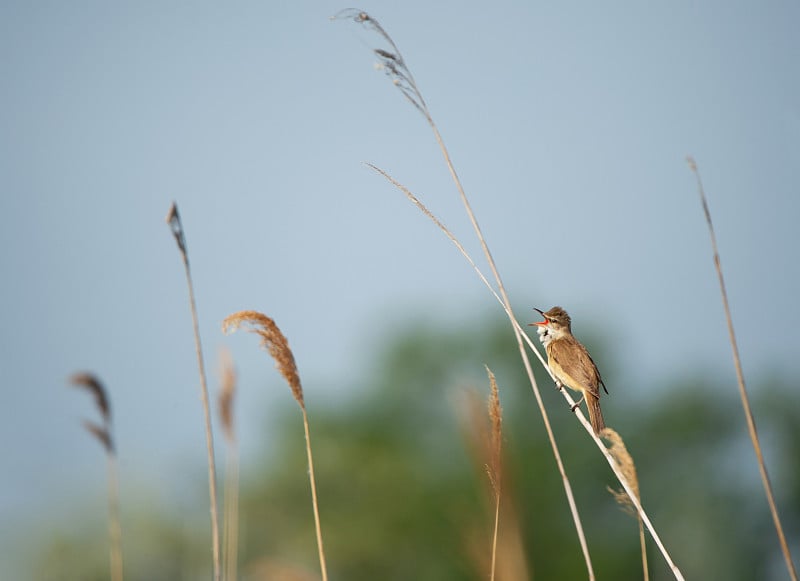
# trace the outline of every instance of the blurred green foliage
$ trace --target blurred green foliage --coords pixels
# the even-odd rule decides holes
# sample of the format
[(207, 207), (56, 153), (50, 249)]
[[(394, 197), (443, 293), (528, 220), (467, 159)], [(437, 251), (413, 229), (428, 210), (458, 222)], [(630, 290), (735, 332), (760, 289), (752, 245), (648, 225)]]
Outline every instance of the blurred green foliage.
[[(478, 319), (453, 330), (419, 319), (394, 332), (381, 353), (364, 353), (364, 370), (358, 384), (327, 390), (306, 387), (326, 553), (331, 580), (461, 581), (485, 579), (492, 523), (485, 471), (470, 449), (462, 414), (464, 393), (470, 388), (488, 394), (484, 363), (496, 373), (504, 412), (505, 505), (518, 518), (529, 578), (549, 580), (586, 579), (585, 566), (560, 478), (511, 332), (504, 318)], [(721, 369), (717, 377), (666, 378), (653, 385), (625, 386), (614, 374), (610, 346), (583, 335), (604, 373), (611, 395), (603, 400), (607, 423), (622, 435), (638, 469), (643, 503), (666, 546), (687, 579), (786, 579), (786, 574), (760, 482), (731, 368)], [(240, 570), (244, 579), (311, 579), (319, 577), (301, 417), (287, 389), (286, 408), (272, 431), (277, 452), (265, 461), (242, 466)], [(537, 362), (533, 363), (577, 502), (598, 580), (642, 578), (637, 522), (618, 507), (605, 487), (619, 487), (610, 469)], [(193, 527), (176, 521), (174, 512), (138, 514), (136, 527), (124, 521), (126, 579), (164, 580), (209, 578), (210, 561), (201, 489)], [(800, 510), (800, 392), (778, 380), (756, 380), (751, 387), (757, 421), (790, 544), (797, 552)], [(36, 579), (108, 579), (103, 531), (75, 527), (71, 538), (48, 539), (37, 550)], [(647, 538), (651, 580), (672, 578), (654, 544)], [(306, 576), (273, 573), (282, 567)]]

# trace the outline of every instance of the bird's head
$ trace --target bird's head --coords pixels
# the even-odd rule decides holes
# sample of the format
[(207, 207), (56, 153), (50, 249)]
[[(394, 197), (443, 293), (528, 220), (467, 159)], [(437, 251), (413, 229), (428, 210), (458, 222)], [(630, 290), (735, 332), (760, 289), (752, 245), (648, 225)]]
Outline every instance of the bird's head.
[(571, 332), (571, 319), (567, 312), (558, 305), (545, 312), (537, 308), (534, 309), (544, 317), (544, 321), (533, 323), (528, 326), (537, 326), (537, 331), (541, 340), (545, 345), (551, 341)]

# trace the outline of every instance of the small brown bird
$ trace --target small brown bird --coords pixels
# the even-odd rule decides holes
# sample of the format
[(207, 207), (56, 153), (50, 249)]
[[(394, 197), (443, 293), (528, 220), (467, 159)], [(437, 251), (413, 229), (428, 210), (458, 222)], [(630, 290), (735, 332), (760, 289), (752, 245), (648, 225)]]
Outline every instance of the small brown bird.
[(545, 312), (535, 308), (546, 320), (529, 325), (537, 327), (538, 335), (546, 350), (548, 358), (548, 364), (556, 378), (561, 383), (583, 395), (573, 408), (573, 412), (585, 398), (589, 416), (594, 431), (598, 436), (605, 425), (600, 405), (600, 385), (608, 393), (596, 365), (585, 347), (571, 333), (571, 318), (563, 308), (556, 306)]

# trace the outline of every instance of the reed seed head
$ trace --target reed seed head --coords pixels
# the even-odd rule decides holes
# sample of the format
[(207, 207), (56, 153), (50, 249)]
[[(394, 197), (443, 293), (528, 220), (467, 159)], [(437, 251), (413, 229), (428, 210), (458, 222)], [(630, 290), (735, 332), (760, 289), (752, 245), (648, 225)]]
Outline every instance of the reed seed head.
[(486, 366), (487, 373), (490, 383), (490, 394), (488, 400), (488, 411), (491, 427), (491, 431), (489, 445), (489, 460), (487, 468), (495, 494), (499, 494), (500, 487), (501, 467), (502, 429), (502, 409), (500, 405), (498, 386), (493, 372)]
[(232, 443), (235, 439), (234, 423), (233, 414), (233, 403), (235, 395), (237, 378), (231, 355), (227, 349), (220, 350), (220, 372), (221, 388), (218, 402), (219, 406), (220, 420), (227, 439)]
[(246, 330), (261, 336), (261, 346), (266, 349), (274, 360), (279, 371), (289, 385), (294, 397), (301, 407), (305, 409), (303, 393), (299, 375), (293, 354), (289, 346), (288, 341), (276, 324), (273, 319), (257, 311), (247, 310), (231, 314), (223, 320), (222, 329), (225, 334), (238, 330), (243, 324), (247, 325)]
[(94, 375), (84, 372), (73, 374), (70, 378), (70, 383), (75, 386), (86, 389), (93, 395), (97, 407), (105, 423), (110, 423), (111, 419), (111, 413), (109, 399), (105, 390), (101, 382)]
[(388, 49), (384, 48), (376, 48), (372, 51), (379, 59), (379, 68), (385, 72), (392, 82), (403, 94), (410, 103), (430, 121), (430, 114), (415, 81), (398, 48), (390, 36), (377, 20), (373, 18), (367, 13), (357, 9), (345, 9), (333, 16), (332, 20), (347, 19), (361, 25), (377, 34)]
[(91, 393), (94, 397), (96, 406), (103, 420), (102, 425), (86, 420), (84, 420), (83, 424), (86, 430), (100, 441), (107, 453), (114, 454), (114, 446), (111, 434), (111, 417), (110, 402), (106, 391), (102, 384), (97, 377), (90, 373), (82, 372), (74, 374), (70, 377), (70, 382), (73, 386), (85, 389)]
[[(638, 477), (633, 459), (627, 449), (621, 436), (613, 429), (606, 427), (602, 432), (602, 436), (610, 442), (608, 450), (617, 463), (639, 502), (640, 497)], [(623, 488), (616, 490), (609, 487), (607, 488), (617, 502), (627, 512), (632, 515), (636, 515), (636, 510), (628, 494)]]
[(88, 420), (84, 420), (83, 425), (86, 430), (95, 437), (96, 437), (108, 454), (114, 454), (114, 447), (110, 432), (107, 427), (104, 427)]
[(185, 259), (187, 253), (185, 235), (178, 210), (177, 204), (173, 202), (166, 217), (166, 221), (170, 228), (181, 252)]

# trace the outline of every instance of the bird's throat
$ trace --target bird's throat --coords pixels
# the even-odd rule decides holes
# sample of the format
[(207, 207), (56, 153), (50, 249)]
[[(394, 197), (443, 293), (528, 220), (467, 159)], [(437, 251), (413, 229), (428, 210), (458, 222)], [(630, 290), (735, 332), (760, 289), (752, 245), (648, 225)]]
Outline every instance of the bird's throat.
[(550, 342), (554, 339), (552, 331), (548, 326), (542, 325), (537, 328), (537, 333), (542, 344), (547, 347)]

